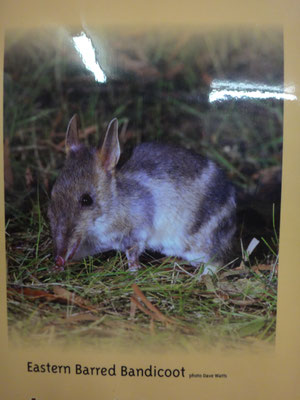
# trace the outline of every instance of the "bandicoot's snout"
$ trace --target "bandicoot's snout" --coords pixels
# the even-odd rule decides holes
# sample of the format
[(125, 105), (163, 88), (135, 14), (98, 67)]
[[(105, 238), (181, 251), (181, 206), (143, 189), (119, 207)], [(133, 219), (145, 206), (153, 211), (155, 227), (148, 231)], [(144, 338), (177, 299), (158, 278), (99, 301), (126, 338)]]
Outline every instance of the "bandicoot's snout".
[(55, 257), (55, 265), (59, 267), (63, 267), (65, 264), (65, 259), (59, 255)]
[(63, 270), (68, 258), (67, 255), (67, 251), (65, 246), (61, 244), (57, 244), (56, 242), (54, 254), (54, 258), (55, 266), (58, 267), (54, 269), (56, 270)]
[(80, 244), (81, 240), (79, 239), (78, 239), (73, 246), (70, 251), (66, 251), (65, 249), (62, 250), (57, 252), (57, 255), (56, 255), (54, 260), (55, 262), (56, 269), (61, 270), (63, 270), (65, 265), (67, 261), (72, 260)]

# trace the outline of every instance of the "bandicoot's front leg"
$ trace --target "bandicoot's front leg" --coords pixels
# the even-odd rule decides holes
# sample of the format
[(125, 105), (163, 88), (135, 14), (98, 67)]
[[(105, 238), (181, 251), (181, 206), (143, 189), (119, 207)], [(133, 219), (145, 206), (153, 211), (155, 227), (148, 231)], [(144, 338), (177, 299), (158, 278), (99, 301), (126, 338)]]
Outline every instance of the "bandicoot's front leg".
[(141, 266), (139, 263), (139, 256), (141, 253), (138, 246), (134, 246), (126, 250), (126, 256), (128, 261), (129, 271), (134, 272), (135, 272), (142, 267)]

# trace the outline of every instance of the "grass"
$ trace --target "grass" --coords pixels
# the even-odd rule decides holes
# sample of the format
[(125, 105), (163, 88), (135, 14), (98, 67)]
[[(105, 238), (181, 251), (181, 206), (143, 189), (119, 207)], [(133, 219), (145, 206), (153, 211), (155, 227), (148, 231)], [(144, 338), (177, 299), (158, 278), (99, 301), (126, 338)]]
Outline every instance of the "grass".
[[(112, 65), (111, 77), (106, 84), (97, 84), (90, 73), (83, 69), (81, 62), (64, 31), (40, 33), (40, 37), (11, 35), (6, 39), (4, 129), (10, 155), (6, 170), (11, 169), (13, 179), (6, 183), (6, 236), (8, 267), (8, 318), (10, 339), (24, 342), (73, 344), (82, 342), (99, 347), (115, 342), (125, 347), (147, 344), (151, 350), (173, 345), (197, 349), (219, 346), (233, 348), (262, 341), (273, 343), (275, 338), (277, 297), (278, 227), (280, 204), (280, 176), (282, 137), (282, 102), (273, 100), (245, 100), (208, 103), (210, 84), (214, 79), (252, 81), (279, 85), (283, 78), (282, 32), (257, 30), (251, 33), (244, 31), (208, 32), (204, 34), (183, 31), (179, 34), (144, 33), (93, 32), (95, 46), (120, 62)], [(71, 264), (61, 273), (53, 273), (52, 242), (46, 213), (51, 187), (64, 160), (63, 141), (68, 120), (76, 112), (80, 115), (84, 142), (97, 145), (110, 119), (116, 116), (119, 120), (125, 159), (138, 142), (154, 140), (176, 143), (208, 156), (220, 164), (237, 187), (238, 199), (238, 228), (230, 264), (216, 276), (199, 279), (199, 272), (179, 260), (146, 253), (141, 260), (145, 267), (134, 276), (128, 271), (124, 254), (112, 252)], [(252, 254), (246, 254), (245, 249), (254, 236), (261, 240)], [(155, 309), (151, 311), (141, 300), (135, 291), (135, 283)]]
[[(51, 253), (51, 242), (47, 223), (43, 218), (40, 210), (37, 206), (29, 219), (26, 214), (20, 215), (17, 226), (21, 223), (20, 219), (24, 218), (23, 224), (28, 226), (27, 231), (19, 234), (14, 234), (13, 249), (8, 246), (7, 251), (9, 259), (8, 285), (11, 290), (8, 299), (9, 323), (11, 338), (18, 337), (30, 343), (34, 339), (35, 343), (66, 343), (71, 344), (83, 342), (90, 345), (106, 346), (112, 338), (124, 346), (151, 343), (153, 347), (171, 343), (187, 348), (200, 346), (200, 341), (212, 346), (238, 347), (245, 343), (252, 344), (254, 338), (267, 341), (274, 341), (276, 323), (276, 297), (277, 275), (272, 273), (272, 268), (254, 271), (250, 262), (251, 256), (247, 257), (247, 263), (240, 269), (224, 270), (217, 276), (200, 281), (199, 272), (177, 260), (169, 258), (156, 260), (149, 255), (144, 258), (145, 267), (135, 275), (128, 271), (124, 255), (117, 253), (86, 259), (82, 262), (69, 265), (64, 272), (54, 274)], [(174, 321), (170, 324), (165, 324), (161, 321), (154, 320), (138, 309), (131, 318), (131, 299), (134, 294), (132, 284), (137, 284), (149, 301), (153, 304), (167, 317)], [(88, 302), (91, 308), (87, 310), (71, 298), (64, 301), (59, 297), (49, 300), (47, 295), (54, 293), (57, 286)], [(28, 288), (40, 291), (35, 293), (27, 292)], [(9, 220), (10, 230), (14, 229), (13, 222)]]

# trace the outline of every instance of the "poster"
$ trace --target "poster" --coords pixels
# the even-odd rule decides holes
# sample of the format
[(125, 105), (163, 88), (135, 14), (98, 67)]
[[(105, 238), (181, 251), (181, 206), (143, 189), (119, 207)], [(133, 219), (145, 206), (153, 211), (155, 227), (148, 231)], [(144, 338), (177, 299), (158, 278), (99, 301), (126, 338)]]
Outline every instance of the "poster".
[[(298, 7), (294, 4), (287, 12), (282, 5), (254, 4), (245, 8), (232, 1), (218, 16), (209, 4), (178, 5), (176, 10), (165, 5), (140, 5), (133, 10), (118, 4), (103, 9), (101, 4), (62, 6), (61, 13), (51, 4), (48, 12), (33, 4), (20, 4), (18, 11), (3, 5), (3, 139), (6, 192), (6, 218), (0, 218), (7, 230), (6, 243), (2, 234), (1, 305), (1, 389), (3, 398), (49, 399), (54, 398), (153, 398), (159, 396), (182, 398), (188, 394), (192, 398), (272, 398), (298, 398), (298, 324), (297, 238), (299, 193), (297, 145), (298, 113)], [(222, 192), (223, 203), (230, 196), (215, 165), (219, 165), (236, 188), (237, 224), (232, 250), (218, 275), (201, 276), (201, 267), (192, 267), (181, 259), (147, 252), (140, 255), (141, 271), (129, 273), (124, 251), (114, 251), (67, 264), (63, 271), (55, 271), (48, 208), (51, 190), (65, 160), (64, 136), (71, 118), (76, 112), (80, 120), (79, 140), (98, 147), (111, 120), (118, 117), (121, 154), (120, 163), (124, 165), (134, 146), (144, 142), (168, 143), (195, 151), (217, 164), (210, 164), (221, 189), (216, 192), (209, 180), (206, 184), (212, 200), (205, 207), (205, 215), (220, 204), (215, 200)], [(80, 49), (82, 40), (93, 45), (96, 69), (91, 69)], [(188, 192), (179, 172), (175, 176), (182, 188), (177, 190), (178, 208)], [(162, 211), (137, 203), (154, 218)], [(154, 178), (162, 185), (170, 184), (164, 171), (163, 177)], [(72, 199), (68, 198), (65, 213), (72, 213)], [(184, 226), (198, 224), (188, 216)], [(192, 170), (185, 174), (185, 181), (191, 180)], [(221, 236), (227, 229), (223, 219)], [(52, 221), (52, 233), (58, 227)], [(121, 202), (114, 211), (119, 214)], [(138, 191), (139, 199), (146, 196)]]

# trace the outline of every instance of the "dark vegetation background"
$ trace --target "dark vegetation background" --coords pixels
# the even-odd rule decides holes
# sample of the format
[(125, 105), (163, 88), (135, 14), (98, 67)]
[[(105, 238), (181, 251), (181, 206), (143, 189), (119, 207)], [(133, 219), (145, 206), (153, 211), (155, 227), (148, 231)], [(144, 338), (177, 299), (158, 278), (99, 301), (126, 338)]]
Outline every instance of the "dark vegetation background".
[[(71, 33), (63, 29), (52, 31), (8, 34), (6, 40), (4, 87), (4, 117), (7, 254), (8, 268), (8, 303), (10, 336), (33, 337), (43, 340), (82, 340), (82, 336), (88, 341), (101, 338), (103, 343), (111, 337), (142, 342), (150, 335), (155, 344), (171, 340), (186, 345), (204, 337), (215, 344), (220, 338), (228, 341), (251, 342), (256, 338), (273, 341), (275, 329), (282, 143), (283, 102), (275, 99), (232, 99), (210, 103), (209, 96), (214, 79), (279, 86), (283, 84), (283, 53), (282, 32), (275, 30), (214, 30), (202, 32), (152, 32), (88, 31), (98, 54), (98, 60), (107, 76), (106, 83), (97, 83), (92, 73), (85, 68), (72, 43)], [(180, 144), (216, 160), (225, 170), (238, 190), (238, 228), (229, 267), (219, 276), (199, 281), (199, 273), (178, 260), (162, 258), (158, 255), (146, 254), (142, 261), (148, 266), (134, 277), (128, 273), (124, 255), (112, 252), (71, 265), (63, 273), (53, 274), (52, 246), (46, 211), (52, 185), (64, 161), (64, 135), (69, 120), (75, 112), (80, 115), (82, 140), (98, 146), (110, 120), (118, 116), (124, 161), (138, 142), (155, 140)], [(158, 311), (146, 314), (141, 308), (138, 312), (132, 295), (138, 297), (137, 290), (131, 287), (135, 282)], [(247, 246), (254, 237), (260, 242), (251, 254), (246, 252)], [(159, 310), (171, 322), (158, 316)]]

